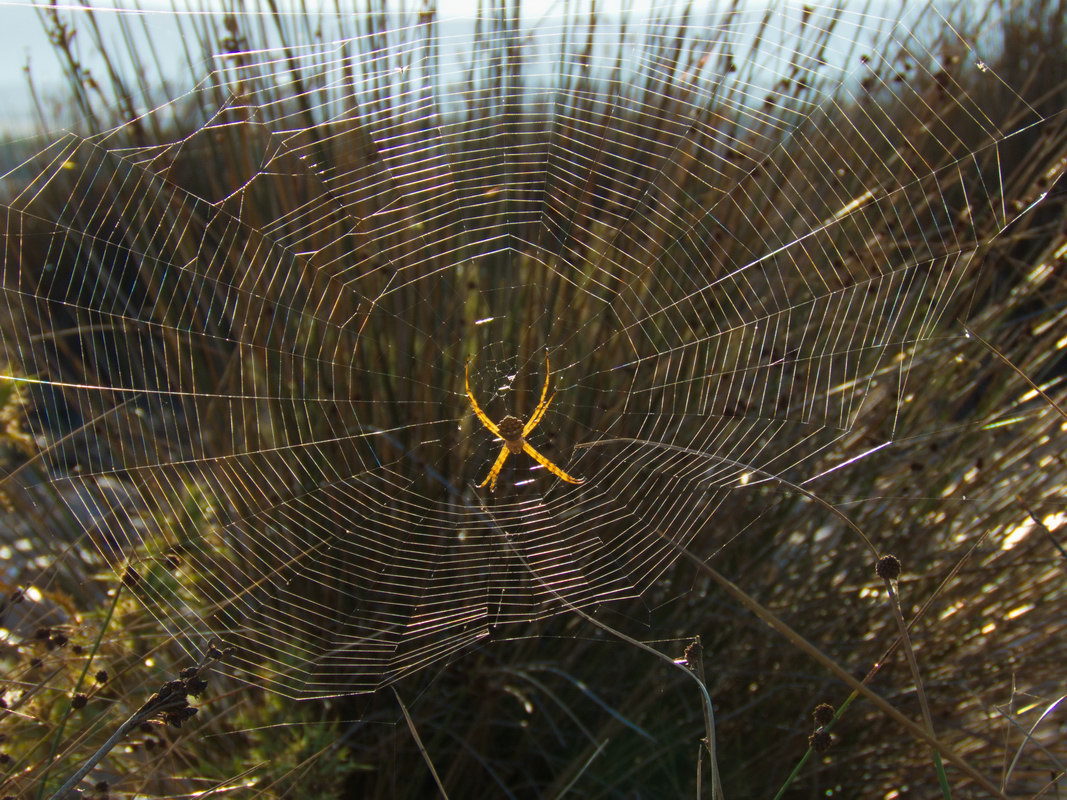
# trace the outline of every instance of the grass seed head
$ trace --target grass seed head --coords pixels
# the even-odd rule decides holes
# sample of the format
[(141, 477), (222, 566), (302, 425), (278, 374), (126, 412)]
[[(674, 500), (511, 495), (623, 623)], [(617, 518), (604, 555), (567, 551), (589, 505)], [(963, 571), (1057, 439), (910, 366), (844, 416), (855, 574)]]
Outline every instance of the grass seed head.
[(826, 725), (834, 718), (834, 709), (829, 703), (820, 703), (813, 709), (813, 716), (814, 722), (817, 727), (821, 727)]
[(881, 557), (878, 561), (876, 567), (876, 574), (884, 580), (894, 580), (898, 578), (901, 573), (901, 564), (898, 558), (888, 554)]
[(833, 739), (830, 733), (820, 729), (812, 733), (809, 737), (809, 746), (817, 753), (824, 753), (833, 745)]

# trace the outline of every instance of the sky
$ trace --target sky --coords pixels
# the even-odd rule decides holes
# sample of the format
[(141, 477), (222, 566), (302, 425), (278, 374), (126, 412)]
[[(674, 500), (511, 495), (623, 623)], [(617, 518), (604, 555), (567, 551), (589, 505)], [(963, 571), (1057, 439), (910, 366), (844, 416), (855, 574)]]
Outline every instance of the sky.
[[(0, 105), (0, 131), (17, 136), (33, 131), (33, 112), (27, 85), (27, 66), (41, 95), (56, 97), (64, 86), (63, 72), (55, 52), (48, 42), (37, 11), (30, 2), (0, 0), (0, 95), (5, 99)], [(177, 76), (186, 86), (189, 78), (171, 0), (141, 0), (137, 9), (131, 0), (119, 4), (93, 1), (97, 22), (108, 41), (117, 42), (120, 17), (146, 27), (157, 45), (153, 57), (159, 60), (164, 73)], [(523, 21), (528, 25), (538, 22), (551, 24), (553, 20), (588, 4), (592, 0), (522, 0)], [(598, 13), (610, 19), (625, 3), (639, 16), (654, 3), (658, 12), (667, 6), (667, 0), (597, 0)], [(477, 0), (437, 0), (438, 20), (469, 19), (478, 10)], [(869, 19), (872, 29), (883, 14), (890, 15), (900, 0), (845, 0), (872, 15)], [(81, 57), (94, 74), (102, 74), (104, 66), (93, 57), (87, 31), (83, 30), (74, 40)], [(314, 8), (318, 5), (331, 12), (336, 7), (333, 0), (289, 0), (290, 7)], [(225, 14), (223, 3), (216, 0), (201, 0), (200, 6), (210, 10), (191, 12), (199, 15), (210, 14), (221, 19)], [(772, 4), (777, 8), (799, 15), (803, 2), (783, 0)], [(773, 0), (752, 0), (739, 5), (754, 12), (752, 19), (758, 19), (763, 6)], [(727, 0), (709, 0), (697, 8), (712, 12), (732, 4)], [(57, 4), (67, 14), (80, 14), (77, 4)], [(400, 11), (415, 5), (425, 0), (410, 0), (397, 6)], [(176, 5), (193, 5), (194, 1), (176, 0)], [(685, 0), (670, 0), (681, 10)], [(205, 62), (203, 71), (206, 75), (213, 65)], [(117, 45), (111, 52), (122, 53), (125, 48)], [(364, 5), (358, 0), (351, 0), (352, 6)], [(257, 8), (258, 4), (247, 2), (246, 7)], [(924, 2), (913, 4), (917, 8), (925, 6)], [(500, 0), (485, 0), (491, 5)], [(288, 2), (281, 0), (283, 10)]]
[[(0, 128), (10, 132), (32, 122), (32, 107), (27, 87), (26, 67), (31, 70), (34, 82), (43, 94), (54, 93), (63, 83), (62, 68), (47, 38), (33, 3), (14, 0), (0, 1), (0, 95), (5, 99), (0, 106)], [(115, 3), (93, 1), (92, 6), (105, 37), (117, 36), (119, 16), (136, 17), (152, 34), (165, 67), (180, 75), (184, 70), (172, 2), (168, 0), (141, 0), (135, 9), (133, 2)], [(565, 12), (564, 0), (523, 0), (523, 17), (551, 17)], [(437, 0), (439, 19), (470, 17), (477, 9), (476, 0)], [(223, 3), (206, 0), (201, 5), (211, 10), (194, 12), (220, 17), (225, 15)], [(332, 10), (335, 6), (332, 0), (308, 0), (299, 4), (304, 8), (320, 6)], [(620, 0), (600, 1), (597, 6), (606, 14), (618, 9)], [(56, 3), (56, 7), (69, 14), (78, 14), (81, 6), (75, 3)], [(86, 55), (86, 63), (91, 69), (103, 66)], [(633, 4), (635, 8), (653, 0), (637, 0)], [(82, 44), (82, 52), (87, 54), (89, 49)], [(283, 8), (288, 4), (283, 0), (279, 5)]]

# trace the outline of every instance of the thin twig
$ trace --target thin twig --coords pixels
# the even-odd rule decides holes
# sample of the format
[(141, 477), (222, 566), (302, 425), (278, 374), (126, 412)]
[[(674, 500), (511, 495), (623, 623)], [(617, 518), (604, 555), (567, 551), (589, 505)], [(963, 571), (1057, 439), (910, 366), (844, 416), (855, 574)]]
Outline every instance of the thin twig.
[(1002, 790), (1006, 791), (1007, 785), (1027, 743), (1032, 744), (1043, 752), (1061, 772), (1067, 771), (1067, 766), (1052, 752), (1042, 743), (1034, 737), (1034, 733), (1043, 720), (1051, 713), (1066, 699), (1067, 695), (1062, 695), (1046, 707), (1039, 717), (1033, 724), (1028, 731), (1015, 720), (1011, 714), (996, 706), (993, 708), (1022, 733), (1023, 738), (1001, 783)]
[[(898, 596), (890, 578), (883, 578), (888, 594), (888, 600), (898, 627), (899, 633), (915, 686), (925, 727), (932, 737), (936, 736), (931, 713), (907, 625), (902, 613)], [(933, 749), (933, 756), (935, 767), (943, 797), (947, 800), (951, 800), (951, 791), (939, 751)]]
[(1067, 421), (1067, 413), (1023, 371), (1013, 363), (994, 346), (975, 332), (961, 321), (960, 323), (966, 333), (984, 346), (1014, 371), (1062, 417)]
[(569, 792), (607, 745), (611, 739), (605, 739), (598, 744), (594, 751), (582, 765), (577, 772), (560, 791), (557, 797), (561, 798)]
[(435, 782), (442, 797), (446, 800), (448, 800), (448, 795), (427, 750), (424, 745), (405, 704), (402, 700), (395, 686), (392, 687), (394, 695), (400, 707), (406, 722), (419, 751), (429, 770)]
[(1020, 495), (1016, 495), (1017, 500), (1026, 512), (1035, 525), (1043, 531), (1064, 560), (1067, 560), (1067, 551), (1058, 541), (1049, 527), (1036, 514), (1032, 509), (1027, 506)]

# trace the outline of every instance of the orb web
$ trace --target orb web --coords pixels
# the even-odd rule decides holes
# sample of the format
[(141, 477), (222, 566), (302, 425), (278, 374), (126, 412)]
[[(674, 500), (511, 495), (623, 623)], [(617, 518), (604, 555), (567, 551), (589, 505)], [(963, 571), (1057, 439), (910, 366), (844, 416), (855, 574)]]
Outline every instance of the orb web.
[[(1049, 119), (1028, 108), (1007, 131), (984, 114), (981, 89), (1003, 90), (997, 78), (931, 7), (892, 18), (821, 5), (721, 10), (674, 7), (647, 14), (528, 18), (509, 5), (476, 19), (441, 19), (432, 11), (340, 18), (301, 38), (305, 17), (282, 15), (276, 35), (253, 41), (259, 15), (191, 16), (214, 49), (196, 84), (98, 134), (62, 133), (6, 176), (3, 355), (28, 390), (32, 429), (47, 446), (41, 482), (87, 532), (89, 540), (170, 635), (196, 654), (215, 638), (234, 648), (231, 669), (274, 690), (300, 698), (372, 690), (518, 624), (644, 592), (692, 541), (716, 541), (720, 508), (747, 502), (759, 486), (805, 485), (828, 451), (847, 469), (884, 442), (856, 441), (850, 432), (874, 394), (909, 402), (908, 368), (967, 306), (955, 288), (980, 265), (990, 219), (1003, 229), (1024, 209), (1003, 207), (998, 150)], [(474, 393), (492, 420), (529, 417), (547, 378), (552, 401), (529, 443), (584, 484), (564, 484), (522, 453), (508, 458), (495, 493), (480, 487), (501, 444), (473, 415), (463, 382), (468, 363)]]

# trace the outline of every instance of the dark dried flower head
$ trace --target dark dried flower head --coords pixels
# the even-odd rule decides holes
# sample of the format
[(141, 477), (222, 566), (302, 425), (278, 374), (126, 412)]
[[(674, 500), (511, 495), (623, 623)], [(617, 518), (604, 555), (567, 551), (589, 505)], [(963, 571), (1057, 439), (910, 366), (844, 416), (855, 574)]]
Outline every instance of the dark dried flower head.
[(833, 742), (831, 734), (821, 729), (812, 733), (808, 740), (810, 748), (820, 754), (826, 752), (831, 746)]
[(56, 633), (49, 641), (49, 649), (56, 647), (65, 647), (69, 642), (69, 638), (65, 635), (61, 633)]
[(824, 703), (820, 703), (813, 709), (813, 716), (814, 722), (817, 727), (821, 727), (826, 725), (834, 718), (834, 709), (830, 704)]
[(895, 580), (901, 573), (901, 563), (895, 556), (886, 554), (878, 560), (876, 567), (876, 574), (884, 580)]
[(47, 627), (41, 627), (36, 630), (34, 635), (35, 639), (41, 641), (45, 641), (49, 640), (52, 634), (52, 630)]
[(207, 687), (207, 681), (196, 677), (193, 677), (186, 680), (186, 689), (189, 694), (197, 697), (201, 695)]
[(9, 754), (5, 753), (0, 753), (0, 764), (5, 765), (11, 762), (13, 758)]
[(100, 684), (104, 684), (108, 682), (109, 678), (109, 674), (106, 669), (101, 669), (95, 674), (94, 678), (96, 682)]
[(43, 659), (34, 657), (30, 660), (30, 664), (31, 668), (40, 668), (43, 664)]
[(160, 699), (166, 698), (176, 694), (184, 697), (187, 693), (185, 683), (180, 680), (172, 680), (164, 684), (161, 688), (158, 694)]
[(196, 676), (198, 672), (198, 668), (194, 666), (183, 669), (179, 674), (180, 678), (185, 679), (191, 678)]
[(88, 696), (82, 693), (78, 693), (73, 696), (71, 703), (72, 709), (77, 710), (83, 708), (88, 704)]
[(84, 654), (85, 650), (82, 645), (75, 644), (71, 646), (71, 651), (76, 655), (80, 655)]
[(198, 713), (198, 708), (194, 707), (188, 707), (168, 712), (164, 716), (164, 722), (169, 725), (176, 728), (181, 728), (183, 723), (190, 718)]

